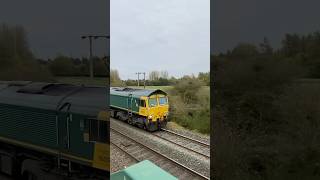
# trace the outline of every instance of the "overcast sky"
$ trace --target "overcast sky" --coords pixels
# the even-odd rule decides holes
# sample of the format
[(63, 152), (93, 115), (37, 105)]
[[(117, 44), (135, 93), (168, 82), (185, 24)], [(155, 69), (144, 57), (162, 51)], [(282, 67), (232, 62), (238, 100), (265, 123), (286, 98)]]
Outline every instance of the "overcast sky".
[[(109, 20), (107, 4), (107, 0), (41, 0), (9, 0), (11, 1), (0, 0), (0, 23), (7, 23), (10, 25), (20, 25), (24, 26), (28, 33), (29, 45), (36, 56), (42, 58), (48, 58), (56, 56), (58, 54), (70, 55), (76, 57), (88, 56), (89, 46), (88, 40), (81, 40), (81, 35), (94, 34), (106, 34), (109, 28)], [(94, 51), (95, 55), (102, 56), (108, 53), (107, 44), (105, 40), (97, 40), (94, 44)]]
[[(111, 0), (111, 37), (112, 47), (111, 62), (112, 68), (118, 69), (123, 78), (135, 78), (135, 71), (168, 70), (170, 75), (179, 76), (209, 70), (209, 58), (208, 54), (209, 48), (209, 0)], [(5, 22), (12, 25), (18, 24), (24, 26), (28, 32), (28, 36), (30, 47), (37, 57), (46, 58), (55, 56), (60, 53), (77, 57), (88, 56), (88, 41), (79, 39), (82, 34), (107, 34), (109, 23), (107, 0), (56, 0), (52, 1), (34, 0), (12, 0), (8, 1), (0, 0), (0, 23)], [(264, 36), (268, 37), (273, 46), (279, 47), (281, 40), (285, 33), (309, 33), (320, 29), (320, 21), (319, 0), (265, 0), (261, 1), (253, 0), (213, 0), (212, 7), (211, 35), (213, 39), (212, 49), (217, 52), (233, 48), (238, 42), (250, 42), (257, 43), (261, 42)], [(108, 49), (104, 40), (94, 41), (94, 54), (101, 56), (107, 53)]]
[(274, 47), (279, 47), (281, 43), (281, 39), (284, 37), (285, 33), (308, 33), (320, 30), (320, 0), (214, 0), (212, 6), (212, 12), (213, 18), (211, 24), (213, 43), (212, 49), (213, 47), (214, 52), (224, 52), (228, 49), (232, 48), (240, 42), (258, 43), (262, 41), (264, 36), (268, 37)]
[(209, 72), (210, 54), (210, 0), (111, 0), (111, 68), (119, 71), (121, 78), (126, 79), (137, 79), (135, 72), (149, 72), (153, 70), (167, 70), (170, 76), (180, 77), (184, 75), (198, 74), (198, 72)]

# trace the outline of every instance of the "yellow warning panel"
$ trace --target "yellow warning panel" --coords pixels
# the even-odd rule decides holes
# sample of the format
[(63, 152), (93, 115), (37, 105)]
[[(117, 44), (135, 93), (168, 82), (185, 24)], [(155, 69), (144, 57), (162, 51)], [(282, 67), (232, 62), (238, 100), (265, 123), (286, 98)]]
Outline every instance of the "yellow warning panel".
[(93, 167), (100, 169), (105, 170), (110, 172), (110, 145), (108, 144), (100, 143), (96, 142), (95, 145), (94, 156), (93, 163)]

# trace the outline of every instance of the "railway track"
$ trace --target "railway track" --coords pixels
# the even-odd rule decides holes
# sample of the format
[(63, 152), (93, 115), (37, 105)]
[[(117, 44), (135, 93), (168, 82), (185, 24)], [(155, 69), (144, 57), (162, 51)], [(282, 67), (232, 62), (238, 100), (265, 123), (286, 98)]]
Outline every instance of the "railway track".
[[(178, 133), (167, 129), (162, 128), (161, 131), (157, 132), (150, 133), (150, 135), (155, 136), (161, 139), (180, 147), (188, 150), (196, 154), (206, 158), (209, 159), (210, 159), (210, 144), (192, 138)], [(138, 128), (137, 128), (137, 129), (141, 130)]]
[(130, 157), (137, 162), (140, 162), (140, 160), (126, 151), (121, 148), (120, 145), (115, 144), (117, 143), (110, 142), (110, 144), (114, 145), (116, 147), (120, 150), (125, 154)]
[(128, 155), (138, 161), (146, 160), (146, 159), (150, 160), (156, 164), (163, 169), (169, 172), (180, 179), (205, 180), (211, 179), (210, 178), (186, 166), (167, 156), (161, 153), (157, 150), (150, 147), (136, 140), (122, 132), (114, 128), (110, 127), (110, 131), (112, 138), (112, 142), (111, 143), (115, 145), (123, 151)]
[(190, 140), (196, 143), (200, 144), (209, 148), (210, 148), (210, 144), (208, 143), (203, 142), (192, 138), (186, 136), (175, 132), (167, 129), (161, 128), (161, 130), (167, 132), (171, 134), (173, 134), (180, 137)]
[(164, 129), (160, 129), (163, 131), (152, 133), (152, 135), (156, 136), (166, 141), (170, 141), (169, 142), (193, 152), (206, 158), (210, 158), (210, 144), (197, 140), (181, 134), (175, 132), (170, 130)]

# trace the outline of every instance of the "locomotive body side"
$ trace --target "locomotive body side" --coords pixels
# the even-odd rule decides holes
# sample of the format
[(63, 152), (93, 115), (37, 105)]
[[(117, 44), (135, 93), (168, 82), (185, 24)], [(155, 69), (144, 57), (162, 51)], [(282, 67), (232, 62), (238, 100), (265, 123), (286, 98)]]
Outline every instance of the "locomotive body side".
[[(32, 153), (31, 159), (37, 158), (36, 151), (49, 156), (43, 156), (55, 162), (52, 166), (60, 167), (63, 164), (67, 164), (67, 171), (71, 172), (76, 168), (81, 166), (82, 168), (89, 167), (93, 173), (96, 170), (107, 176), (110, 169), (109, 161), (110, 157), (108, 129), (109, 125), (109, 113), (105, 108), (107, 104), (101, 98), (106, 97), (105, 88), (91, 87), (81, 87), (69, 86), (54, 84), (46, 85), (29, 83), (29, 87), (10, 85), (0, 91), (0, 143), (5, 143), (11, 146), (15, 147), (14, 156), (19, 156), (20, 153), (22, 157), (29, 156), (28, 152)], [(100, 102), (89, 102), (87, 98), (91, 98), (94, 101), (101, 99)], [(33, 91), (38, 88), (39, 92)], [(16, 164), (23, 164), (22, 161)], [(14, 159), (22, 159), (16, 157)], [(44, 158), (39, 157), (39, 160)]]
[(146, 90), (142, 89), (120, 88), (111, 88), (110, 94), (110, 98), (111, 116), (127, 122), (130, 124), (137, 125), (142, 128), (145, 128), (150, 131), (155, 131), (165, 127), (168, 120), (169, 111), (169, 107), (167, 94), (163, 91), (159, 90)]

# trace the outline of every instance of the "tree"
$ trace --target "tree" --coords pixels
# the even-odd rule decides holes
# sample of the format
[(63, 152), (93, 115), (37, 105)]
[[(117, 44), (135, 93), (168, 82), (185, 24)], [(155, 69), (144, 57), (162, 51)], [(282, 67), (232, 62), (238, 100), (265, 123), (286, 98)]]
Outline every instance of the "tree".
[(25, 30), (22, 26), (10, 26), (6, 24), (1, 24), (0, 27), (0, 80), (15, 80), (50, 81), (52, 80), (51, 74), (49, 72), (47, 68), (44, 64), (40, 64), (34, 57), (29, 47), (27, 40), (27, 34)]
[(302, 43), (300, 36), (297, 34), (286, 34), (285, 37), (282, 42), (282, 51), (285, 55), (285, 56), (289, 57), (293, 57), (300, 53), (302, 49)]
[(108, 68), (106, 64), (106, 61), (100, 58), (96, 57), (92, 60), (94, 60), (94, 72), (95, 76), (101, 76), (106, 77), (108, 72)]
[(263, 41), (264, 42), (260, 43), (260, 49), (262, 54), (267, 55), (272, 55), (273, 51), (273, 48), (272, 48), (268, 39), (269, 38), (264, 37)]
[(160, 78), (164, 79), (168, 79), (169, 78), (169, 74), (168, 71), (161, 71), (160, 74)]
[(115, 69), (111, 69), (110, 72), (110, 80), (111, 86), (121, 86), (122, 84), (122, 82), (118, 72), (119, 71)]
[(198, 79), (204, 83), (205, 85), (209, 86), (210, 84), (210, 72), (205, 72), (207, 73), (203, 72), (200, 72), (198, 75)]
[(69, 76), (74, 74), (74, 66), (71, 58), (64, 56), (58, 56), (50, 63), (49, 67), (52, 73), (57, 76)]
[(22, 62), (25, 61), (30, 61), (34, 60), (31, 51), (27, 42), (27, 34), (23, 27), (19, 26), (10, 27), (10, 26), (6, 24), (2, 24), (1, 26), (0, 24), (0, 62), (3, 66), (6, 64), (15, 63), (12, 61), (18, 61)]
[(174, 84), (174, 90), (182, 99), (184, 103), (189, 104), (197, 101), (198, 100), (196, 95), (201, 87), (203, 86), (202, 82), (197, 79), (193, 77), (186, 76), (180, 80), (175, 86)]
[(255, 45), (246, 43), (242, 43), (238, 44), (233, 50), (232, 49), (231, 56), (243, 59), (248, 58), (256, 57), (259, 53), (257, 47)]
[(149, 79), (150, 81), (154, 81), (159, 80), (160, 76), (160, 72), (158, 71), (151, 71), (149, 74)]

